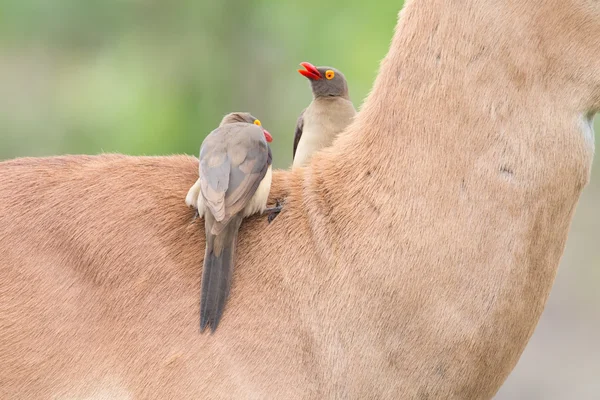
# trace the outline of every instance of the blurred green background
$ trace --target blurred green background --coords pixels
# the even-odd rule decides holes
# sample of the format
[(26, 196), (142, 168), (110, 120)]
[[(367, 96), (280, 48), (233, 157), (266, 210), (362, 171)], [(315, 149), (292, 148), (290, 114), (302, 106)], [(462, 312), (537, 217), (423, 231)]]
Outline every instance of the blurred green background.
[[(311, 101), (308, 81), (295, 71), (301, 61), (340, 68), (349, 80), (352, 100), (358, 108), (372, 86), (381, 58), (385, 56), (402, 2), (397, 0), (362, 1), (270, 0), (168, 1), (147, 0), (0, 0), (0, 158), (78, 153), (118, 152), (136, 155), (154, 155), (178, 153), (197, 154), (201, 142), (228, 111), (251, 111), (274, 136), (273, 149), (275, 167), (286, 168), (291, 162), (292, 137), (298, 113)], [(598, 166), (581, 200), (557, 280), (542, 320), (515, 371), (500, 392), (496, 399), (600, 399), (600, 291), (596, 290), (600, 282), (600, 210), (600, 180)]]
[(197, 154), (203, 138), (218, 125), (222, 116), (231, 111), (249, 111), (259, 118), (274, 137), (273, 148), (275, 167), (287, 167), (291, 162), (293, 133), (298, 113), (312, 100), (308, 81), (296, 72), (301, 61), (334, 66), (343, 71), (351, 83), (351, 97), (358, 108), (370, 88), (381, 59), (386, 53), (401, 2), (387, 0), (369, 8), (359, 0), (325, 2), (312, 0), (292, 1), (258, 0), (181, 1), (175, 2), (144, 0), (0, 0), (0, 99), (1, 159), (15, 156), (113, 152), (141, 155), (181, 153)]

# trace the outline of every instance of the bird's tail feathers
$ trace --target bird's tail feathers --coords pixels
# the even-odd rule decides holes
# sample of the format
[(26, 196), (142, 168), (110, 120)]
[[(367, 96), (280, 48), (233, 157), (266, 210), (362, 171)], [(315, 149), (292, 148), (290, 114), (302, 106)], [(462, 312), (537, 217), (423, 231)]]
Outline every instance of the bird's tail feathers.
[(220, 233), (216, 235), (212, 233), (212, 226), (216, 221), (211, 221), (205, 220), (206, 228), (206, 248), (203, 267), (201, 297), (200, 312), (200, 328), (202, 332), (210, 324), (213, 333), (216, 329), (222, 316), (229, 293), (234, 264), (237, 236), (243, 217), (240, 215), (233, 217)]

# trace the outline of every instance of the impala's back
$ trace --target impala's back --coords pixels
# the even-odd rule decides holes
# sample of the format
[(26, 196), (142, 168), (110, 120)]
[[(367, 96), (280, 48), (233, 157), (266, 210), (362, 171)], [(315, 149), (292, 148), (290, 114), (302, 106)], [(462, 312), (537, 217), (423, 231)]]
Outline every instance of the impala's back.
[[(159, 169), (160, 159), (142, 158), (127, 163), (128, 157), (110, 156), (96, 157), (65, 157), (41, 159), (18, 159), (0, 163), (0, 277), (0, 399), (84, 398), (147, 398), (143, 391), (131, 392), (122, 383), (126, 378), (130, 386), (132, 375), (142, 379), (147, 372), (164, 367), (164, 394), (176, 395), (177, 390), (169, 387), (168, 375), (178, 373), (179, 359), (190, 347), (180, 331), (161, 332), (159, 326), (164, 323), (175, 328), (185, 321), (197, 320), (197, 285), (202, 263), (187, 264), (180, 260), (202, 260), (193, 251), (201, 251), (196, 226), (190, 226), (191, 216), (182, 202), (187, 183), (196, 180), (193, 172), (197, 165), (193, 158), (183, 157)], [(165, 314), (154, 302), (159, 294), (174, 290), (179, 295), (160, 299), (170, 304), (170, 314)], [(168, 349), (161, 347), (161, 335), (179, 336)], [(152, 196), (152, 191), (163, 191), (162, 195)], [(128, 175), (132, 178), (124, 181), (118, 177)], [(142, 362), (136, 354), (146, 353)], [(175, 180), (180, 186), (168, 187)]]

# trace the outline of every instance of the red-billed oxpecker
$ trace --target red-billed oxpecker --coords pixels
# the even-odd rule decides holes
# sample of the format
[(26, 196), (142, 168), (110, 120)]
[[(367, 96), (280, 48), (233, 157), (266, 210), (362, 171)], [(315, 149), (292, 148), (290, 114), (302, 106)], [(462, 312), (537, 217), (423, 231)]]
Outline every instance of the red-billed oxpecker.
[(211, 132), (203, 142), (200, 151), (199, 179), (189, 191), (186, 200), (187, 205), (197, 208), (199, 216), (204, 217), (206, 237), (206, 246), (202, 278), (200, 317), (200, 328), (202, 332), (208, 324), (214, 332), (220, 321), (230, 289), (238, 230), (244, 217), (265, 211), (272, 180), (272, 155), (268, 142), (272, 141), (271, 134), (261, 126), (260, 121), (250, 114), (237, 112), (226, 115), (218, 128)]
[(295, 132), (293, 152), (293, 167), (305, 166), (316, 151), (330, 146), (335, 138), (349, 125), (356, 113), (355, 109), (349, 98), (348, 86), (344, 75), (337, 69), (330, 67), (316, 67), (306, 61), (300, 64), (306, 69), (298, 69), (299, 73), (308, 78), (311, 84), (313, 99), (309, 106), (301, 113), (297, 121)]

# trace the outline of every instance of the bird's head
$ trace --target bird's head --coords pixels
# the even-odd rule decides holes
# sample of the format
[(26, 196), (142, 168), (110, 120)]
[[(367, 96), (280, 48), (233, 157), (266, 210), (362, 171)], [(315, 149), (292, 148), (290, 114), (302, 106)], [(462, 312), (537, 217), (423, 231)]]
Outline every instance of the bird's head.
[(267, 142), (272, 142), (272, 137), (270, 133), (263, 127), (260, 121), (255, 117), (249, 113), (245, 112), (233, 112), (224, 116), (219, 126), (222, 126), (233, 123), (244, 123), (253, 124), (258, 126), (262, 128), (265, 138)]
[(343, 74), (338, 70), (332, 67), (316, 67), (310, 63), (306, 62), (302, 62), (300, 65), (306, 69), (299, 69), (298, 72), (302, 75), (309, 79), (314, 97), (341, 97), (348, 98), (348, 88), (346, 80)]

